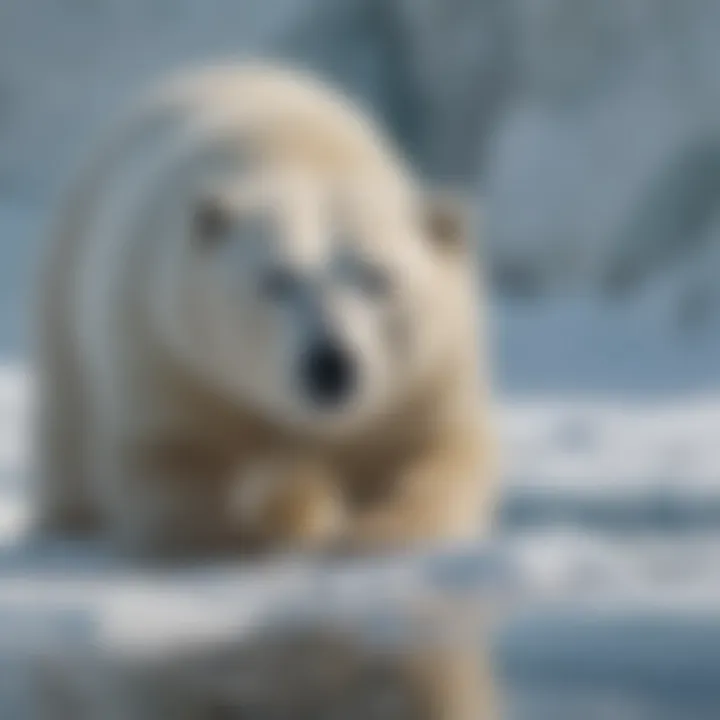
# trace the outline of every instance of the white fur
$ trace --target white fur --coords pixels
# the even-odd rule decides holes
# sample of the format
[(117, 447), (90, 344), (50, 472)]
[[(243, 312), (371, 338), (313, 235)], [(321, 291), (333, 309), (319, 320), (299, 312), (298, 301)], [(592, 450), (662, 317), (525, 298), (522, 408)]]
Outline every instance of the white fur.
[[(159, 515), (190, 512), (193, 500), (173, 491), (170, 498), (132, 476), (134, 457), (127, 450), (177, 437), (203, 437), (230, 432), (228, 417), (256, 415), (283, 432), (301, 432), (323, 440), (364, 431), (428, 379), (437, 368), (472, 342), (466, 335), (471, 325), (470, 273), (443, 263), (421, 232), (418, 191), (405, 167), (380, 134), (342, 99), (301, 75), (273, 68), (227, 66), (183, 75), (150, 93), (94, 154), (60, 209), (52, 234), (41, 292), (39, 348), (41, 445), (40, 511), (51, 526), (76, 511), (103, 515), (122, 537), (150, 543)], [(303, 394), (296, 367), (324, 321), (356, 358), (362, 378), (356, 395), (343, 411), (321, 414)], [(203, 250), (193, 236), (193, 210), (210, 193), (234, 218), (219, 246)], [(262, 278), (276, 267), (289, 269), (309, 287), (303, 301), (274, 303), (261, 295)], [(357, 285), (358, 262), (370, 263), (392, 282), (392, 301), (368, 297)], [(409, 333), (402, 359), (385, 335), (389, 301)], [(71, 415), (73, 444), (53, 442), (53, 422)], [(262, 233), (251, 221), (264, 212), (269, 225)], [(341, 215), (334, 214), (337, 197), (343, 202)], [(64, 387), (65, 398), (55, 399), (57, 387)]]

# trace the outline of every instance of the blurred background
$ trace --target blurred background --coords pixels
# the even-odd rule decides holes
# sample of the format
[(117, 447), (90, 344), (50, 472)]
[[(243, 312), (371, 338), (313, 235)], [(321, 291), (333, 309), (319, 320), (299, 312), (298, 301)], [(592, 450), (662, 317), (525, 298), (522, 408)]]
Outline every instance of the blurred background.
[[(584, 589), (617, 586), (625, 595), (643, 591), (646, 598), (629, 615), (588, 623), (549, 620), (514, 634), (515, 668), (525, 678), (537, 670), (600, 695), (612, 686), (626, 698), (623, 705), (602, 704), (597, 716), (570, 704), (569, 718), (669, 718), (682, 707), (683, 719), (718, 717), (720, 627), (697, 608), (720, 587), (720, 115), (720, 0), (0, 0), (0, 353), (5, 367), (0, 384), (3, 471), (0, 530), (11, 543), (23, 515), (21, 417), (25, 410), (26, 306), (39, 229), (49, 202), (93, 133), (141, 85), (178, 65), (234, 56), (287, 58), (314, 70), (347, 90), (375, 113), (428, 178), (463, 188), (483, 221), (479, 241), (489, 287), (496, 393), (504, 446), (505, 478), (499, 537), (518, 546), (532, 571), (550, 585)], [(558, 710), (536, 684), (525, 718), (559, 718)], [(672, 619), (657, 616), (657, 605), (679, 596)]]
[(267, 56), (291, 59), (333, 80), (372, 109), (429, 178), (461, 185), (482, 209), (484, 254), (496, 300), (504, 300), (512, 320), (497, 322), (500, 344), (499, 380), (507, 391), (530, 392), (658, 394), (707, 391), (717, 381), (717, 322), (720, 304), (714, 276), (718, 267), (720, 174), (720, 44), (720, 3), (713, 0), (322, 0), (4, 0), (0, 5), (0, 215), (2, 226), (0, 301), (0, 351), (12, 359), (22, 354), (24, 301), (37, 224), (53, 192), (94, 132), (138, 86), (179, 65), (233, 56)]

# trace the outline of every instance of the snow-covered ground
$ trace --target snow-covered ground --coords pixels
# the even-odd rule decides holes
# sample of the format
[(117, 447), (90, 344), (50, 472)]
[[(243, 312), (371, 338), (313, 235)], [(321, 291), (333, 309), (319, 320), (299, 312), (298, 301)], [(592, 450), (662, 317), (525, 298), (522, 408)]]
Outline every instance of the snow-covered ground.
[(0, 719), (15, 720), (26, 717), (32, 693), (26, 661), (29, 652), (61, 642), (68, 648), (108, 637), (151, 642), (191, 630), (196, 633), (243, 632), (284, 607), (322, 601), (325, 605), (390, 601), (440, 593), (469, 593), (494, 605), (501, 621), (496, 656), (508, 688), (508, 716), (524, 720), (604, 718), (716, 718), (720, 672), (720, 455), (714, 439), (720, 423), (720, 398), (611, 401), (607, 400), (527, 397), (505, 401), (499, 408), (507, 476), (497, 537), (486, 547), (452, 549), (437, 555), (366, 565), (331, 567), (286, 559), (267, 566), (210, 568), (138, 574), (124, 566), (100, 546), (68, 543), (39, 544), (23, 536), (27, 508), (23, 472), (27, 453), (25, 428), (31, 391), (30, 377), (20, 367), (6, 366), (0, 374), (0, 694)]

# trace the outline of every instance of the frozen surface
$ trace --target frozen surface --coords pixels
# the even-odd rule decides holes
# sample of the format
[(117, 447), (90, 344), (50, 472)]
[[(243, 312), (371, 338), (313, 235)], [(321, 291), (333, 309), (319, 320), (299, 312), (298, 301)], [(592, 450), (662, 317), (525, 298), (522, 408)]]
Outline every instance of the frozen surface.
[[(27, 452), (25, 427), (31, 385), (25, 371), (7, 366), (0, 375), (0, 672), (1, 718), (15, 720), (26, 717), (30, 694), (26, 658), (33, 650), (112, 637), (115, 642), (162, 642), (188, 631), (202, 635), (240, 633), (289, 609), (321, 603), (348, 608), (438, 594), (474, 596), (496, 606), (494, 614), (503, 619), (496, 654), (503, 676), (509, 680), (509, 714), (519, 720), (599, 718), (712, 718), (720, 675), (720, 575), (720, 524), (719, 461), (713, 438), (720, 419), (720, 400), (613, 403), (592, 401), (527, 399), (506, 402), (500, 411), (507, 468), (505, 497), (498, 535), (487, 547), (449, 549), (431, 556), (412, 557), (367, 564), (325, 565), (282, 558), (271, 565), (226, 566), (147, 573), (130, 570), (99, 544), (38, 543), (23, 535), (27, 513), (22, 472)], [(515, 608), (506, 624), (502, 608)]]

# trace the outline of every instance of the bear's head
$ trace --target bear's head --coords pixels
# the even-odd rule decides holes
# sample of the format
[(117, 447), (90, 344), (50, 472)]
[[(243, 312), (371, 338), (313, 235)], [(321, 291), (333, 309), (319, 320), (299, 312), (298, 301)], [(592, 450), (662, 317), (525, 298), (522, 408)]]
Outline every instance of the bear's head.
[[(339, 434), (355, 431), (394, 411), (440, 375), (452, 374), (474, 349), (473, 269), (463, 214), (452, 199), (424, 192), (375, 142), (356, 143), (353, 152), (330, 153), (332, 132), (313, 143), (303, 136), (297, 153), (273, 140), (273, 152), (261, 153), (258, 161), (224, 162), (222, 171), (203, 173), (202, 182), (192, 182), (176, 213), (178, 221), (171, 239), (175, 253), (156, 280), (161, 289), (166, 336), (186, 362), (216, 385), (218, 390), (275, 423), (306, 433)], [(336, 148), (347, 148), (346, 138), (340, 138)]]

